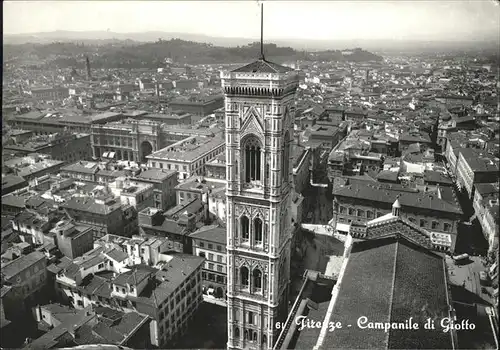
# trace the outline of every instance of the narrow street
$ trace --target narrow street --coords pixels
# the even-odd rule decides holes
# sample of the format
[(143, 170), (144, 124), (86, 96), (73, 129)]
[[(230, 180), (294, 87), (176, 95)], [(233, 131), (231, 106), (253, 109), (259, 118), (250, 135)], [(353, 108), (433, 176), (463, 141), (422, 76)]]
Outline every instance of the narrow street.
[(328, 224), (328, 221), (332, 218), (333, 214), (333, 207), (332, 196), (330, 192), (330, 188), (316, 187), (312, 186), (306, 194), (308, 200), (309, 206), (309, 211), (307, 214), (308, 219), (306, 223), (317, 224)]

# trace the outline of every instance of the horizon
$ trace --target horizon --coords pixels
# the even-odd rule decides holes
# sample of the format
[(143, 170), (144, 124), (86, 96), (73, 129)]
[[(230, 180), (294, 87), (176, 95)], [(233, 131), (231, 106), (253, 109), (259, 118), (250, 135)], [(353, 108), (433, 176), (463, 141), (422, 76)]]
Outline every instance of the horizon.
[[(264, 41), (302, 40), (313, 41), (378, 41), (382, 40), (395, 41), (484, 41), (499, 40), (500, 8), (497, 2), (487, 0), (479, 1), (369, 1), (333, 2), (265, 1), (264, 12)], [(260, 11), (257, 1), (187, 2), (174, 1), (166, 2), (117, 2), (101, 1), (97, 2), (75, 1), (8, 1), (4, 2), (4, 35), (30, 35), (57, 32), (108, 32), (124, 35), (157, 32), (186, 34), (220, 38), (260, 40)]]

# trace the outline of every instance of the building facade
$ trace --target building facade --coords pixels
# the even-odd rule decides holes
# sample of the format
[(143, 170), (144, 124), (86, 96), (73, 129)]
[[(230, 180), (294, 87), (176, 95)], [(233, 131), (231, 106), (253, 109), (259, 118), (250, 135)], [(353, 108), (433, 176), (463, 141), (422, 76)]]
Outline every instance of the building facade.
[(489, 157), (471, 148), (467, 148), (460, 151), (457, 162), (457, 185), (460, 190), (465, 190), (470, 199), (474, 199), (474, 185), (480, 183), (492, 183), (497, 181), (499, 168)]
[(113, 122), (102, 125), (92, 125), (92, 147), (93, 157), (98, 158), (102, 157), (106, 153), (113, 152), (117, 160), (123, 160), (141, 162), (145, 161), (146, 156), (164, 147), (163, 141), (161, 135), (161, 124), (153, 121), (139, 121), (131, 119), (127, 119), (119, 122)]
[(227, 259), (226, 242), (226, 229), (218, 226), (206, 226), (190, 234), (193, 241), (193, 254), (205, 258), (202, 274), (202, 278), (203, 288), (205, 292), (212, 292), (215, 297), (220, 298), (226, 296), (227, 280), (227, 268), (226, 263)]
[(295, 93), (299, 83), (298, 75), (289, 68), (268, 62), (263, 59), (232, 71), (221, 73), (222, 86), (225, 94), (225, 103), (227, 195), (227, 258), (228, 276), (227, 293), (228, 315), (228, 349), (270, 349), (279, 334), (274, 324), (286, 320), (287, 313), (290, 272), (291, 218), (292, 164), (290, 148), (293, 140), (293, 120), (295, 113)]
[(458, 222), (463, 218), (463, 214), (458, 205), (449, 203), (440, 198), (440, 195), (427, 194), (416, 191), (396, 191), (380, 184), (368, 184), (353, 184), (333, 189), (334, 200), (333, 207), (333, 218), (331, 223), (339, 233), (349, 233), (353, 225), (363, 225), (367, 222), (383, 216), (391, 211), (392, 203), (397, 199), (401, 206), (399, 215), (415, 225), (432, 233), (446, 236), (450, 243), (450, 251), (454, 251), (457, 236)]
[(183, 180), (195, 175), (203, 175), (205, 172), (205, 164), (224, 152), (224, 139), (220, 133), (212, 137), (196, 136), (189, 137), (164, 148), (147, 156), (148, 166), (152, 168), (161, 169), (173, 170), (177, 171), (179, 180)]
[(12, 288), (12, 301), (17, 305), (28, 306), (44, 294), (44, 288), (47, 284), (47, 259), (44, 253), (36, 251), (26, 255), (24, 255), (2, 266), (2, 282), (9, 284)]

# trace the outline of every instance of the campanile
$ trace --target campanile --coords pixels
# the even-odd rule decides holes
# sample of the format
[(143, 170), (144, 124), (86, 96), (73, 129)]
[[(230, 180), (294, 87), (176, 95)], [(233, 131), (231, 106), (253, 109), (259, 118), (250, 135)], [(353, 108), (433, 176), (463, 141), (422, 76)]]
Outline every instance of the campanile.
[(293, 118), (295, 111), (295, 93), (299, 83), (297, 73), (291, 69), (268, 61), (261, 57), (261, 59), (230, 72), (221, 72), (225, 101), (226, 162), (227, 190), (227, 252), (228, 284), (227, 291), (228, 313), (228, 349), (271, 349), (280, 331), (275, 326), (276, 322), (285, 322), (287, 315), (288, 293), (290, 278), (291, 233), (291, 193), (292, 169), (290, 148), (293, 137)]

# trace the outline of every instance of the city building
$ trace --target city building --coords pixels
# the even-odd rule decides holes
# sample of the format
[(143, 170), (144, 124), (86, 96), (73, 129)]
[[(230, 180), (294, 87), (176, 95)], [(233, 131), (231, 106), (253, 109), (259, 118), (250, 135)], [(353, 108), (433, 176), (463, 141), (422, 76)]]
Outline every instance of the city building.
[(106, 348), (112, 344), (118, 347), (139, 348), (146, 348), (151, 347), (149, 334), (150, 320), (148, 316), (133, 312), (123, 312), (109, 308), (99, 306), (82, 309), (73, 309), (61, 304), (47, 304), (33, 308), (39, 331), (45, 332), (42, 336), (29, 343), (25, 348), (35, 350), (82, 346)]
[(498, 248), (499, 218), (498, 210), (499, 200), (499, 183), (481, 183), (474, 185), (475, 189), (474, 193), (473, 206), (475, 213), (471, 221), (476, 217), (481, 225), (483, 233), (488, 243), (489, 252)]
[(92, 126), (92, 147), (93, 157), (98, 158), (104, 157), (112, 151), (114, 157), (118, 160), (122, 160), (140, 162), (145, 162), (146, 156), (166, 146), (161, 135), (161, 125), (159, 122), (144, 120), (129, 119)]
[(310, 180), (311, 164), (312, 152), (310, 148), (294, 144), (293, 161), (293, 183), (294, 189), (296, 193), (302, 193), (310, 187)]
[(131, 206), (135, 208), (138, 213), (145, 208), (153, 206), (154, 195), (153, 190), (154, 188), (152, 184), (135, 181), (127, 177), (118, 177), (115, 181), (108, 183), (109, 190), (115, 197), (120, 199), (121, 204), (124, 206)]
[(432, 232), (447, 236), (451, 244), (451, 251), (454, 251), (457, 235), (458, 224), (463, 218), (463, 212), (456, 203), (448, 202), (441, 198), (440, 192), (436, 193), (422, 193), (417, 190), (405, 189), (400, 186), (395, 186), (387, 184), (364, 182), (354, 182), (340, 187), (334, 187), (333, 192), (334, 199), (332, 224), (338, 232), (350, 233), (350, 225), (359, 225), (380, 217), (391, 211), (392, 205), (397, 198), (401, 206), (400, 216), (405, 218), (414, 225)]
[(221, 179), (225, 179), (226, 177), (226, 158), (225, 151), (224, 151), (216, 157), (211, 161), (207, 162), (205, 165), (205, 174), (207, 178)]
[[(138, 223), (141, 235), (156, 237), (160, 237), (165, 239), (170, 250), (182, 253), (192, 253), (192, 242), (189, 237), (189, 233), (194, 231), (196, 226), (196, 215), (185, 210), (178, 215), (171, 216), (158, 209), (152, 208), (147, 208), (138, 213)], [(180, 208), (175, 207), (169, 210), (183, 209), (186, 207), (183, 206)]]
[(204, 258), (190, 255), (180, 254), (168, 256), (158, 269), (144, 264), (131, 266), (117, 265), (110, 257), (103, 253), (104, 248), (100, 247), (73, 261), (66, 261), (51, 267), (56, 277), (56, 289), (60, 299), (76, 309), (83, 309), (91, 306), (101, 306), (127, 313), (134, 312), (148, 316), (151, 320), (149, 327), (149, 337), (154, 347), (164, 347), (173, 342), (186, 333), (188, 324), (192, 319), (202, 301), (201, 275)]
[(65, 221), (59, 221), (51, 231), (55, 236), (55, 243), (62, 254), (71, 259), (74, 259), (93, 249), (94, 234), (91, 226), (81, 225), (76, 225), (71, 222)]
[(160, 169), (177, 170), (179, 180), (186, 179), (194, 175), (203, 175), (205, 172), (205, 164), (213, 159), (224, 151), (225, 143), (223, 136), (219, 133), (213, 137), (193, 136), (175, 143), (151, 154), (147, 156), (148, 167)]
[(432, 146), (432, 142), (429, 135), (424, 134), (417, 132), (410, 132), (408, 133), (404, 133), (399, 136), (399, 152), (403, 152), (407, 150), (410, 145), (415, 144), (419, 144), (421, 148), (421, 151), (424, 151)]
[(466, 149), (461, 149), (457, 161), (457, 170), (456, 179), (457, 187), (461, 190), (465, 190), (465, 191), (470, 199), (474, 199), (474, 185), (481, 183), (490, 183), (498, 181), (499, 175), (499, 170), (498, 163), (493, 162), (490, 156), (482, 154), (481, 152), (471, 148), (464, 148)]
[[(177, 111), (177, 110), (186, 112), (191, 114), (195, 117), (204, 117), (212, 113), (216, 110), (224, 106), (224, 100), (223, 96), (217, 95), (212, 96), (200, 97), (195, 97), (186, 99), (179, 98), (174, 100), (169, 103), (169, 107), (173, 110)], [(176, 85), (176, 89), (179, 82), (177, 80)]]
[(337, 145), (341, 138), (341, 134), (340, 129), (334, 126), (318, 125), (314, 125), (316, 126), (310, 128), (310, 134), (308, 142), (312, 147), (319, 147), (329, 149), (331, 149)]
[(62, 133), (55, 133), (57, 134), (35, 136), (21, 143), (17, 142), (11, 145), (4, 145), (4, 150), (16, 152), (16, 154), (25, 155), (32, 153), (40, 153), (50, 155), (51, 159), (69, 162), (90, 159), (92, 156), (90, 145), (90, 135), (86, 134)]
[(290, 276), (290, 262), (292, 231), (291, 220), (292, 165), (290, 148), (293, 141), (293, 127), (295, 112), (295, 94), (299, 81), (297, 73), (289, 68), (262, 59), (230, 72), (221, 72), (222, 87), (225, 94), (225, 111), (227, 175), (227, 237), (228, 279), (227, 294), (228, 316), (228, 349), (259, 348), (272, 348), (279, 333), (274, 325), (278, 322), (284, 322), (287, 314)]
[(143, 183), (147, 183), (153, 185), (153, 207), (162, 210), (166, 210), (176, 205), (176, 193), (175, 188), (178, 183), (178, 176), (176, 171), (163, 169), (149, 169), (141, 172), (137, 175), (131, 178), (131, 180)]
[(2, 196), (13, 192), (20, 189), (28, 186), (28, 182), (23, 178), (19, 176), (13, 175), (5, 175), (3, 173), (1, 179), (2, 183), (1, 190)]
[(145, 116), (141, 116), (140, 119), (144, 120), (144, 119), (162, 123), (168, 125), (192, 125), (191, 114), (183, 112), (178, 113), (180, 114), (175, 113), (157, 114), (149, 113)]
[(43, 100), (56, 100), (65, 98), (69, 96), (69, 89), (64, 87), (32, 87), (28, 92), (34, 99)]
[(211, 294), (218, 298), (222, 298), (226, 296), (227, 282), (227, 256), (226, 245), (227, 241), (226, 234), (226, 228), (215, 225), (210, 226), (205, 226), (190, 234), (193, 243), (193, 255), (199, 256), (205, 258), (202, 274), (203, 286), (204, 292)]
[(120, 201), (113, 197), (97, 198), (86, 196), (84, 197), (74, 197), (61, 204), (61, 206), (70, 218), (75, 220), (75, 222), (92, 226), (94, 234), (94, 238), (98, 238), (108, 234), (131, 236), (133, 232), (127, 232), (126, 228), (127, 220), (124, 220), (124, 213), (122, 210)]
[(18, 316), (25, 311), (38, 300), (42, 298), (46, 292), (44, 288), (47, 286), (47, 257), (42, 253), (37, 250), (26, 255), (23, 255), (16, 259), (6, 264), (2, 264), (1, 272), (2, 284), (8, 284), (12, 290), (9, 294), (9, 302), (4, 301), (3, 305), (5, 309), (5, 314), (17, 314), (8, 309), (18, 307), (17, 312)]
[(11, 172), (20, 177), (24, 178), (27, 182), (32, 183), (36, 182), (36, 179), (48, 174), (55, 173), (62, 168), (65, 162), (51, 159), (48, 155), (34, 153), (27, 156), (10, 159), (3, 162), (3, 166)]
[(190, 202), (194, 199), (198, 198), (204, 203), (208, 203), (208, 198), (212, 192), (217, 190), (226, 186), (226, 182), (218, 179), (214, 179), (214, 180), (202, 177), (192, 177), (184, 182), (177, 185), (175, 189), (177, 194), (177, 205), (184, 205)]

